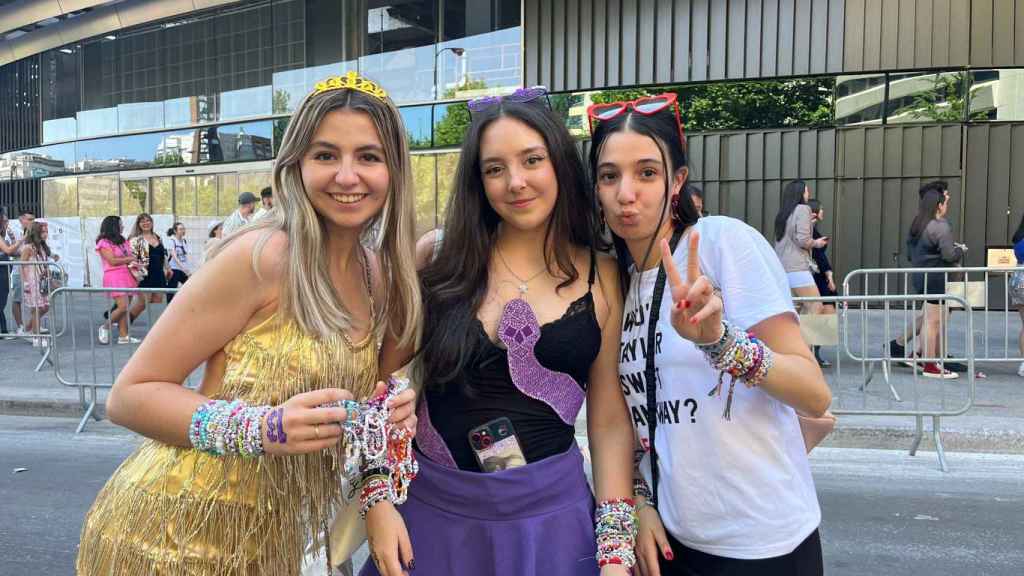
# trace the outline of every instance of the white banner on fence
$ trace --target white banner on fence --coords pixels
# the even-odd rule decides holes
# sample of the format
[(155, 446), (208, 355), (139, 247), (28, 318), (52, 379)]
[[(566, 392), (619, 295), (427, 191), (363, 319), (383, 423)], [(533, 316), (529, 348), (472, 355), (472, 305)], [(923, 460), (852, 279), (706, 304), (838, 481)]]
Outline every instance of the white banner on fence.
[(79, 287), (84, 286), (87, 273), (81, 222), (81, 217), (55, 217), (46, 219), (49, 224), (48, 229), (48, 243), (52, 251), (60, 257), (59, 262), (69, 274), (68, 286)]

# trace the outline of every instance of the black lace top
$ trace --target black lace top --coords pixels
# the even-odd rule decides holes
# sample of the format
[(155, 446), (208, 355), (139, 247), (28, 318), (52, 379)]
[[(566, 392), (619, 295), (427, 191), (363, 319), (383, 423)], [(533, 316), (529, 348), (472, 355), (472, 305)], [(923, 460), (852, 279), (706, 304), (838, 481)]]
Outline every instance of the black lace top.
[[(574, 427), (565, 423), (549, 405), (522, 393), (513, 382), (509, 371), (507, 351), (489, 338), (482, 324), (478, 320), (471, 325), (478, 332), (473, 356), (460, 378), (445, 385), (441, 390), (428, 385), (424, 394), (431, 421), (451, 453), (458, 467), (463, 470), (481, 471), (467, 438), (470, 430), (497, 418), (506, 416), (511, 421), (521, 448), (529, 463), (567, 451), (574, 441)], [(533, 351), (541, 365), (551, 370), (567, 373), (585, 390), (591, 365), (598, 355), (601, 344), (601, 330), (596, 318), (592, 290), (596, 263), (592, 257), (587, 293), (571, 303), (562, 317), (541, 326), (541, 335)]]

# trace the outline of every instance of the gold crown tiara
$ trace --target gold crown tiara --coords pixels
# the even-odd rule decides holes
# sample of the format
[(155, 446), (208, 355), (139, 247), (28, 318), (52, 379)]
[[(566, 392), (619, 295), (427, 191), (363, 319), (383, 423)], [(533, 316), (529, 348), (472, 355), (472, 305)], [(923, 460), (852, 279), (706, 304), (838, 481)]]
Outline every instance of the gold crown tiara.
[(343, 76), (335, 76), (319, 82), (315, 84), (314, 93), (315, 94), (341, 89), (351, 89), (360, 91), (373, 96), (379, 99), (384, 100), (388, 95), (386, 91), (373, 81), (360, 76), (354, 71), (349, 71)]

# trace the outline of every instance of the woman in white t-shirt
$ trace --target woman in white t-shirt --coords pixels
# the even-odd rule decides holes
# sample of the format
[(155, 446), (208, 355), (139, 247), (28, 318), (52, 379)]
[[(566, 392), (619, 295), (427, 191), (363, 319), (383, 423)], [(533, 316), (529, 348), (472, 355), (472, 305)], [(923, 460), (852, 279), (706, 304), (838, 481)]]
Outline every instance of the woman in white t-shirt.
[[(645, 575), (820, 575), (823, 571), (819, 536), (820, 511), (796, 412), (817, 416), (825, 412), (832, 398), (818, 366), (800, 334), (785, 273), (771, 246), (757, 231), (739, 220), (718, 216), (699, 218), (688, 195), (680, 195), (688, 176), (684, 143), (674, 93), (627, 102), (592, 105), (588, 110), (594, 133), (590, 160), (604, 217), (612, 232), (623, 278), (627, 280), (620, 358), (620, 381), (638, 436), (636, 495), (640, 529), (636, 550)], [(650, 330), (652, 310), (658, 317)]]

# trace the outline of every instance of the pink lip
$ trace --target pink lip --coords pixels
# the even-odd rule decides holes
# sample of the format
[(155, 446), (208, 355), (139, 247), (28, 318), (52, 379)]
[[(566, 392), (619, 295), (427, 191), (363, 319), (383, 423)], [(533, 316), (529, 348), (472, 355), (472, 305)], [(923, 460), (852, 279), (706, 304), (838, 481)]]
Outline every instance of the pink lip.
[(510, 205), (517, 208), (523, 208), (529, 205), (534, 199), (523, 199), (509, 202)]

